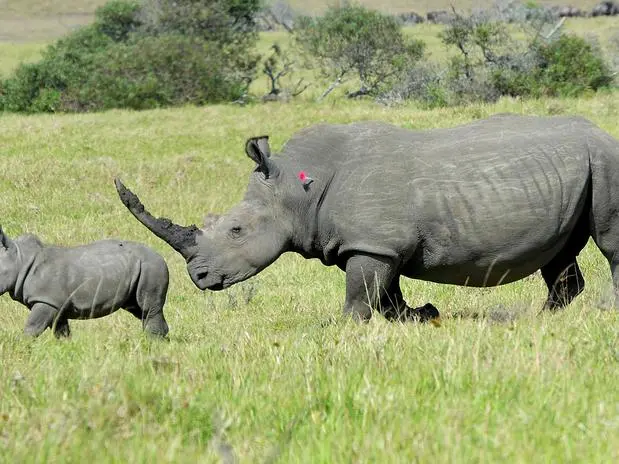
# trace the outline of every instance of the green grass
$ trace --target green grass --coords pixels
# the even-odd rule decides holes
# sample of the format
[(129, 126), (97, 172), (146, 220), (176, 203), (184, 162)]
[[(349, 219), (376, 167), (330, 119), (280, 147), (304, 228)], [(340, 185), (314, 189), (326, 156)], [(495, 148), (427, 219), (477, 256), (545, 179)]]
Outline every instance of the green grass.
[(12, 43), (4, 43), (0, 42), (0, 78), (4, 78), (9, 77), (14, 70), (22, 63), (37, 62), (41, 57), (41, 52), (44, 48), (46, 44), (33, 43), (29, 43), (17, 45)]
[(32, 342), (20, 336), (28, 311), (5, 296), (0, 298), (0, 462), (214, 462), (236, 456), (243, 462), (616, 462), (619, 458), (619, 311), (601, 311), (599, 302), (609, 294), (610, 278), (607, 263), (590, 244), (579, 259), (588, 287), (568, 309), (557, 314), (537, 314), (546, 294), (540, 275), (495, 289), (474, 289), (404, 280), (403, 293), (412, 304), (432, 301), (443, 313), (443, 326), (388, 323), (378, 315), (365, 325), (356, 325), (340, 317), (345, 288), (343, 272), (288, 254), (255, 278), (219, 293), (200, 293), (188, 279), (183, 260), (134, 220), (118, 200), (111, 180), (118, 175), (140, 195), (150, 210), (184, 223), (199, 222), (206, 211), (223, 212), (241, 199), (252, 164), (242, 152), (246, 137), (268, 133), (276, 151), (293, 132), (312, 123), (378, 119), (417, 129), (450, 126), (498, 112), (583, 115), (619, 138), (619, 93), (574, 100), (500, 101), (497, 105), (422, 111), (410, 106), (389, 109), (368, 102), (330, 101), (323, 104), (300, 102), (239, 107), (231, 105), (138, 112), (115, 111), (87, 115), (1, 116), (0, 219), (8, 234), (37, 233), (44, 241), (70, 245), (113, 236), (148, 243), (164, 255), (171, 268), (171, 285), (165, 311), (171, 330), (168, 343), (144, 338), (137, 321), (122, 311), (95, 321), (72, 321), (73, 337), (59, 342), (48, 332)]

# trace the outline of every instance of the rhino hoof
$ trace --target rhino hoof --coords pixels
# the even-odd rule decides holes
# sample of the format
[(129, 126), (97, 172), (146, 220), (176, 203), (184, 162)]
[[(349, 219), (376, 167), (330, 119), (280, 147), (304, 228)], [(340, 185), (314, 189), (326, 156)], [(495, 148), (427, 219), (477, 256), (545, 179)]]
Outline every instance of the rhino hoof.
[(430, 303), (426, 303), (423, 307), (415, 308), (414, 318), (421, 322), (426, 322), (430, 321), (432, 322), (440, 320), (440, 314), (438, 310), (435, 306)]

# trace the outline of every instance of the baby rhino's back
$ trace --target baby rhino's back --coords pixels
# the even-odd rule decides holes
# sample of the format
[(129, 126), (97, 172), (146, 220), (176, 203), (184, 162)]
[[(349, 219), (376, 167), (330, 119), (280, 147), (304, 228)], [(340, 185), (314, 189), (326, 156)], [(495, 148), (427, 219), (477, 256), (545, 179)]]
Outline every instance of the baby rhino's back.
[(168, 273), (167, 266), (162, 257), (149, 248), (139, 243), (117, 240), (104, 240), (76, 247), (48, 247), (43, 249), (37, 258), (30, 273), (30, 284), (29, 299), (34, 299), (63, 309), (68, 318), (74, 319), (100, 317), (109, 314), (119, 308), (135, 306), (136, 292), (142, 280), (149, 280), (152, 284), (159, 280), (167, 286)]

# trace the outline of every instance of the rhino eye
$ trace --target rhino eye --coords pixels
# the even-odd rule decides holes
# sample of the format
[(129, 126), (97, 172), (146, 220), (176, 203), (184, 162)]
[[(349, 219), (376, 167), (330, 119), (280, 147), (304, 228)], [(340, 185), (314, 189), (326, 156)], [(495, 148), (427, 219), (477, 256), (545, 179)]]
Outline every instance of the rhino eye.
[(235, 226), (230, 229), (230, 233), (233, 237), (237, 237), (241, 234), (242, 230), (241, 226)]

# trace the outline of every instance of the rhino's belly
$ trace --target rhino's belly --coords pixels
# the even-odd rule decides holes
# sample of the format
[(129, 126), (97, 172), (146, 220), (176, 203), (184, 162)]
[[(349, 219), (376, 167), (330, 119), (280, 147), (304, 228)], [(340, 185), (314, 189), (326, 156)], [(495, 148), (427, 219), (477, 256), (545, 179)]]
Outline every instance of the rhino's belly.
[(573, 221), (567, 222), (562, 226), (551, 221), (539, 221), (536, 225), (529, 223), (519, 224), (503, 224), (503, 228), (494, 234), (469, 233), (461, 235), (453, 233), (447, 239), (438, 232), (434, 238), (430, 237), (423, 243), (415, 255), (404, 267), (402, 274), (411, 277), (434, 282), (478, 287), (495, 286), (513, 282), (532, 274), (547, 264), (564, 249), (568, 240), (575, 230), (576, 216)]
[(534, 273), (549, 262), (561, 248), (537, 252), (534, 250), (518, 259), (498, 257), (484, 257), (476, 261), (448, 264), (442, 265), (438, 264), (430, 266), (411, 266), (404, 270), (403, 275), (413, 278), (439, 283), (476, 287), (490, 287), (510, 283), (521, 279)]
[[(524, 178), (513, 175), (513, 169), (500, 170), (484, 179), (482, 175), (471, 173), (461, 181), (437, 181), (433, 186), (425, 182), (426, 189), (419, 194), (418, 215), (419, 248), (406, 266), (406, 275), (435, 282), (474, 286), (493, 286), (516, 281), (533, 273), (550, 262), (564, 247), (587, 213), (588, 195), (588, 178), (578, 163), (568, 163), (555, 157), (538, 156), (525, 159), (520, 165)], [(588, 235), (588, 227), (584, 227), (576, 233)]]
[(92, 319), (105, 316), (112, 313), (118, 309), (133, 305), (133, 295), (126, 282), (112, 279), (90, 279), (84, 281), (81, 285), (68, 293), (68, 297), (65, 304), (63, 313), (70, 319)]

